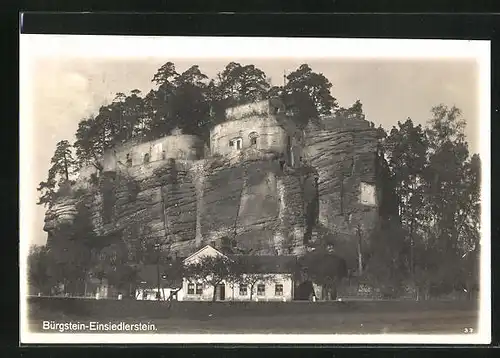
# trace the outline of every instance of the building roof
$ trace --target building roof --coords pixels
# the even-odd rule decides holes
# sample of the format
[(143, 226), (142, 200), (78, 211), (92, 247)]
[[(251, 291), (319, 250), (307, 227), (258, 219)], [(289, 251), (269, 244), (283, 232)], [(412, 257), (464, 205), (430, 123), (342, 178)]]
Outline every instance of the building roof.
[(297, 256), (256, 255), (237, 255), (224, 252), (224, 253), (210, 245), (206, 245), (201, 249), (197, 251), (184, 260), (184, 262), (205, 250), (209, 247), (213, 249), (221, 255), (235, 261), (239, 261), (249, 269), (249, 272), (268, 273), (292, 273), (297, 261)]
[(190, 255), (186, 258), (181, 261), (185, 262), (188, 261), (192, 258), (198, 255), (202, 252), (208, 249), (209, 248), (213, 249), (217, 253), (221, 255), (225, 255), (224, 254), (215, 248), (211, 245), (206, 245), (194, 253)]
[(228, 255), (229, 259), (237, 260), (241, 261), (244, 265), (249, 267), (252, 271), (260, 273), (292, 273), (295, 265), (297, 261), (297, 257), (293, 256), (286, 256), (264, 255)]

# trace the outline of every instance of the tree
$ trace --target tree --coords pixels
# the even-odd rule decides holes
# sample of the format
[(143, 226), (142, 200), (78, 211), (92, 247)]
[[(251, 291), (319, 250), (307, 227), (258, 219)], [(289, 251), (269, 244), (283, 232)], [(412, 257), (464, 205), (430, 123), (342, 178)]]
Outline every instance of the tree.
[(239, 256), (236, 260), (232, 262), (230, 272), (231, 282), (237, 282), (241, 285), (249, 286), (250, 294), (250, 300), (254, 299), (253, 298), (253, 293), (257, 283), (262, 283), (271, 282), (275, 279), (275, 275), (263, 272), (261, 266), (250, 257), (246, 256)]
[[(380, 151), (386, 162), (390, 175), (390, 182), (398, 201), (398, 212), (401, 225), (401, 234), (391, 234), (381, 235), (394, 240), (377, 246), (388, 248), (390, 252), (384, 256), (406, 258), (406, 266), (410, 281), (417, 287), (417, 297), (422, 298), (446, 293), (464, 286), (474, 286), (472, 277), (477, 274), (474, 267), (462, 259), (478, 247), (479, 231), (479, 183), (480, 161), (477, 155), (470, 157), (464, 131), (465, 122), (458, 108), (441, 105), (432, 108), (432, 117), (428, 122), (426, 128), (414, 125), (410, 118), (392, 129), (388, 136), (380, 135)], [(388, 265), (391, 261), (384, 257), (383, 252), (372, 252), (369, 272), (378, 278), (391, 276), (390, 272), (400, 269), (402, 262)], [(403, 248), (397, 237), (405, 237)], [(393, 276), (392, 281), (397, 281), (404, 278)]]
[(49, 171), (50, 172), (57, 176), (59, 176), (62, 181), (70, 181), (70, 175), (74, 173), (75, 169), (75, 160), (72, 153), (72, 147), (67, 140), (63, 140), (57, 143), (55, 152), (51, 160), (52, 165)]
[(457, 231), (461, 249), (464, 254), (474, 251), (477, 253), (479, 248), (480, 232), (480, 223), (481, 207), (480, 202), (481, 162), (478, 154), (474, 154), (464, 165), (464, 174), (463, 189), (457, 215)]
[(144, 102), (140, 95), (141, 91), (135, 88), (128, 97), (123, 93), (117, 93), (115, 98), (109, 107), (110, 111), (109, 115), (113, 122), (116, 123), (114, 130), (115, 130), (114, 141), (116, 143), (121, 143), (131, 139), (136, 133), (136, 128), (138, 127), (143, 128), (145, 114), (144, 111)]
[(153, 77), (152, 82), (159, 86), (159, 89), (165, 89), (168, 87), (172, 86), (172, 83), (178, 75), (176, 71), (175, 64), (171, 62), (167, 62), (159, 68)]
[(439, 255), (438, 259), (441, 264), (448, 261), (445, 265), (451, 269), (445, 271), (446, 275), (440, 275), (439, 286), (446, 282), (456, 282), (456, 278), (468, 274), (459, 268), (467, 267), (461, 258), (478, 247), (479, 231), (479, 172), (480, 164), (478, 155), (469, 157), (469, 151), (464, 132), (465, 122), (458, 108), (440, 105), (432, 108), (432, 117), (429, 121), (426, 133), (429, 141), (428, 166), (425, 172), (425, 194), (428, 223), (428, 231), (426, 237), (426, 245)]
[(39, 199), (37, 203), (37, 205), (51, 206), (55, 199), (56, 195), (56, 187), (57, 183), (55, 179), (50, 177), (45, 181), (40, 182), (37, 191), (41, 193)]
[(130, 277), (133, 273), (127, 261), (127, 252), (123, 246), (116, 243), (113, 243), (100, 250), (100, 267), (102, 268), (103, 276), (108, 279), (109, 284), (120, 290), (126, 288), (129, 282)]
[(455, 107), (449, 108), (442, 105), (432, 108), (433, 116), (429, 122), (429, 127), (426, 132), (429, 140), (429, 151), (428, 158), (429, 164), (426, 171), (426, 193), (430, 223), (433, 230), (432, 235), (435, 242), (442, 250), (454, 251), (458, 256), (461, 244), (459, 241), (458, 222), (463, 219), (463, 215), (459, 215), (463, 206), (463, 192), (466, 186), (465, 179), (467, 172), (468, 146), (463, 133), (465, 122), (461, 116), (460, 110)]
[(61, 240), (51, 246), (49, 250), (49, 259), (50, 263), (48, 271), (52, 281), (58, 284), (63, 284), (64, 288), (64, 293), (71, 294), (79, 294), (83, 293), (83, 287), (82, 283), (86, 280), (90, 258), (90, 250), (80, 241), (68, 239), (70, 240)]
[(270, 85), (264, 72), (260, 69), (253, 65), (244, 65), (234, 62), (230, 62), (222, 72), (218, 74), (218, 80), (217, 85), (221, 100), (226, 101), (229, 105), (238, 104), (258, 101), (267, 98), (267, 94), (269, 90)]
[(98, 170), (102, 170), (102, 166), (100, 162), (100, 158), (106, 149), (108, 149), (120, 143), (127, 135), (128, 126), (125, 125), (124, 112), (124, 93), (117, 93), (115, 99), (111, 104), (101, 106), (96, 116), (80, 121), (77, 131), (75, 135), (76, 139), (74, 146), (78, 160), (80, 166), (90, 164), (94, 165)]
[(176, 126), (181, 129), (184, 133), (199, 135), (203, 137), (207, 137), (209, 133), (208, 125), (210, 124), (209, 117), (210, 107), (207, 94), (207, 89), (206, 80), (209, 78), (201, 72), (198, 65), (192, 66), (177, 77), (174, 82), (175, 89), (171, 104), (174, 116), (173, 120)]
[(320, 249), (316, 249), (313, 251), (309, 252), (300, 259), (299, 260), (299, 264), (302, 270), (308, 278), (317, 284), (321, 285), (324, 296), (323, 299), (336, 299), (337, 293), (337, 287), (340, 281), (347, 276), (347, 266), (345, 260), (330, 252)]
[(158, 86), (157, 90), (150, 91), (145, 99), (145, 106), (149, 111), (148, 116), (151, 118), (150, 123), (150, 128), (148, 138), (153, 139), (168, 135), (172, 129), (176, 127), (174, 112), (171, 103), (175, 93), (175, 80), (179, 75), (176, 71), (175, 64), (171, 62), (168, 62), (161, 66), (151, 80)]
[(49, 267), (50, 263), (48, 253), (46, 246), (40, 246), (34, 245), (30, 247), (27, 260), (28, 271), (27, 276), (28, 283), (35, 288), (39, 293), (46, 294), (50, 294), (51, 283), (49, 273)]
[(413, 251), (415, 234), (420, 231), (425, 222), (425, 218), (426, 214), (424, 206), (425, 185), (424, 176), (428, 164), (427, 160), (428, 142), (425, 132), (421, 125), (415, 126), (409, 117), (404, 123), (398, 122), (398, 127), (394, 127), (384, 141), (384, 153), (387, 158), (391, 177), (391, 181), (394, 185), (394, 189), (398, 199), (399, 217), (403, 226), (407, 230), (406, 240), (409, 247), (409, 261), (407, 265), (410, 274), (413, 274), (414, 266), (414, 256)]
[(51, 167), (49, 168), (47, 180), (40, 182), (37, 190), (41, 193), (38, 203), (40, 205), (48, 205), (50, 206), (55, 198), (57, 191), (61, 186), (70, 181), (70, 179), (77, 169), (77, 165), (76, 161), (73, 157), (71, 146), (67, 140), (62, 140), (57, 143), (54, 154), (51, 159)]
[(271, 89), (271, 93), (281, 95), (284, 101), (291, 109), (300, 124), (304, 126), (312, 119), (331, 114), (338, 106), (336, 100), (331, 94), (332, 83), (322, 74), (314, 72), (307, 64), (302, 64), (300, 67), (286, 76), (287, 82), (285, 86), (281, 89), (278, 87)]
[(364, 118), (364, 112), (363, 114), (362, 104), (360, 100), (356, 100), (356, 101), (352, 106), (348, 108), (344, 108), (342, 107), (337, 109), (335, 112), (338, 115), (343, 116), (346, 118)]
[(77, 130), (75, 134), (76, 140), (74, 144), (76, 151), (76, 155), (78, 159), (79, 165), (81, 167), (85, 165), (93, 165), (97, 170), (102, 170), (102, 166), (100, 162), (100, 157), (104, 151), (104, 144), (102, 141), (102, 136), (99, 135), (99, 130), (98, 125), (94, 118), (90, 117), (79, 122)]
[[(101, 141), (103, 150), (111, 148), (119, 143), (119, 137), (121, 128), (121, 124), (122, 120), (120, 111), (113, 108), (117, 105), (117, 101), (108, 105), (102, 106), (100, 107), (98, 115), (96, 116), (94, 120), (97, 127), (98, 131), (97, 135), (101, 137)], [(121, 95), (119, 92), (117, 99), (120, 99)]]
[(163, 281), (167, 286), (176, 289), (170, 291), (170, 296), (166, 298), (170, 303), (174, 296), (182, 289), (182, 285), (183, 281), (185, 268), (183, 263), (181, 259), (175, 258), (167, 257), (165, 261), (165, 268), (162, 274)]
[(405, 262), (406, 256), (405, 243), (404, 241), (405, 233), (399, 222), (390, 219), (385, 221), (369, 236), (369, 246), (367, 256), (366, 269), (363, 276), (371, 283), (381, 291), (382, 295), (386, 298), (395, 298), (399, 296), (402, 290), (407, 273)]
[(231, 268), (233, 264), (231, 260), (224, 256), (219, 255), (217, 256), (204, 256), (197, 262), (186, 266), (185, 270), (187, 277), (201, 281), (205, 284), (213, 288), (213, 295), (212, 300), (216, 301), (216, 289), (219, 284), (226, 280), (228, 280), (234, 276)]

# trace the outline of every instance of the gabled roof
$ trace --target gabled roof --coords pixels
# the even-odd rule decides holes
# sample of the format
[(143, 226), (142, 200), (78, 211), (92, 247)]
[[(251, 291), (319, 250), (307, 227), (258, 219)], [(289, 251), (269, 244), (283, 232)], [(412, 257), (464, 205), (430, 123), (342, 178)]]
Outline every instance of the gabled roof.
[(192, 258), (196, 256), (208, 248), (210, 248), (217, 252), (219, 254), (223, 256), (227, 256), (221, 252), (210, 245), (207, 245), (202, 248), (189, 256), (182, 261), (183, 262), (189, 261)]
[(297, 256), (256, 255), (245, 255), (225, 254), (219, 250), (210, 245), (206, 245), (182, 261), (185, 262), (199, 254), (204, 250), (210, 248), (217, 252), (220, 255), (228, 258), (231, 260), (242, 262), (246, 267), (247, 265), (250, 271), (261, 273), (292, 273), (293, 270), (297, 262)]

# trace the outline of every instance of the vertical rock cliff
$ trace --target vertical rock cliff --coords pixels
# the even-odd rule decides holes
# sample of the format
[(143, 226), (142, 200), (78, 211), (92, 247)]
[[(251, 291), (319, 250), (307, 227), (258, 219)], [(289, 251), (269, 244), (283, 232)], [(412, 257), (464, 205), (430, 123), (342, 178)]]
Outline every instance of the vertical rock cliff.
[(305, 130), (304, 160), (311, 166), (317, 170), (318, 178), (318, 224), (320, 231), (326, 231), (335, 237), (337, 250), (347, 256), (356, 256), (357, 245), (367, 239), (370, 233), (376, 227), (379, 217), (379, 210), (380, 192), (377, 186), (376, 170), (377, 154), (377, 144), (376, 129), (367, 121), (359, 119), (331, 118), (325, 118), (319, 122), (311, 123)]
[(87, 209), (92, 234), (105, 241), (107, 237), (120, 237), (132, 253), (143, 241), (156, 242), (171, 255), (187, 256), (203, 245), (220, 242), (223, 238), (229, 238), (235, 251), (261, 255), (267, 254), (298, 255), (304, 253), (308, 244), (320, 239), (326, 232), (338, 238), (340, 247), (345, 246), (347, 250), (354, 250), (359, 236), (365, 239), (377, 223), (379, 195), (376, 183), (376, 132), (366, 120), (326, 118), (307, 127), (303, 132), (301, 154), (294, 165), (284, 165), (279, 154), (254, 155), (251, 147), (235, 159), (217, 155), (206, 158), (187, 157), (181, 158), (158, 157), (153, 161), (121, 165), (119, 159), (110, 159), (106, 170), (94, 182), (83, 176), (67, 195), (63, 196), (47, 212), (44, 230), (48, 232), (51, 240), (64, 240), (61, 229), (70, 230), (79, 214), (76, 206), (84, 204)]

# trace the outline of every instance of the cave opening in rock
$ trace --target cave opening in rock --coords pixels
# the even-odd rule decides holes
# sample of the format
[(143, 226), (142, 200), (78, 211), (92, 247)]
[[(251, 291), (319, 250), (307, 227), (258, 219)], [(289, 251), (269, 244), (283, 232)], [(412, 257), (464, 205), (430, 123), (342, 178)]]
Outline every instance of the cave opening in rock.
[(251, 132), (249, 135), (250, 140), (250, 144), (251, 146), (255, 146), (257, 143), (257, 138), (258, 136), (257, 132)]

